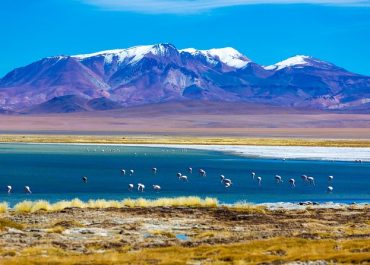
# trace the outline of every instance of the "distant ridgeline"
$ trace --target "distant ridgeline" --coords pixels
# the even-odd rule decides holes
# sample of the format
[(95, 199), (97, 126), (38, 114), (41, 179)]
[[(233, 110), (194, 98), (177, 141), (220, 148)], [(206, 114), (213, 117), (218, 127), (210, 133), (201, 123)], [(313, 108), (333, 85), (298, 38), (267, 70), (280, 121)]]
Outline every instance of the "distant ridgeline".
[(252, 61), (233, 48), (225, 48), (205, 50), (187, 49), (179, 50), (171, 44), (158, 44), (156, 45), (140, 46), (81, 55), (48, 57), (12, 71), (0, 79), (0, 113), (22, 112), (26, 113), (49, 112), (59, 113), (114, 109), (123, 107), (166, 102), (190, 100), (195, 101), (219, 101), (260, 103), (284, 107), (366, 112), (370, 110), (370, 77), (349, 72), (332, 64), (307, 56), (295, 56), (271, 66), (262, 66)]

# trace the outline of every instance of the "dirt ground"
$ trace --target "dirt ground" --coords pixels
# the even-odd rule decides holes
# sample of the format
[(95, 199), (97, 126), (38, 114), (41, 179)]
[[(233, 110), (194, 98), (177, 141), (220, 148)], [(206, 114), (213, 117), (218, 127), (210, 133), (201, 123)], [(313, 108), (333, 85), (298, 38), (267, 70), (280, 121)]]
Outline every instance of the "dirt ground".
[(78, 113), (54, 114), (10, 115), (0, 115), (0, 134), (27, 134), (31, 133), (38, 134), (48, 134), (124, 135), (130, 134), (141, 135), (201, 136), (216, 137), (279, 137), (345, 139), (370, 139), (370, 113), (339, 113), (308, 110), (296, 110), (248, 103), (244, 103), (190, 102), (185, 103), (171, 103), (141, 106), (109, 111)]
[(40, 211), (26, 214), (11, 212), (0, 214), (0, 264), (216, 264), (304, 264), (355, 263), (370, 264), (370, 215), (369, 206), (354, 205), (337, 208), (315, 208), (309, 205), (304, 209), (289, 210), (285, 209), (268, 210), (261, 208), (216, 207), (208, 208), (176, 207), (87, 209), (69, 208), (56, 212)]

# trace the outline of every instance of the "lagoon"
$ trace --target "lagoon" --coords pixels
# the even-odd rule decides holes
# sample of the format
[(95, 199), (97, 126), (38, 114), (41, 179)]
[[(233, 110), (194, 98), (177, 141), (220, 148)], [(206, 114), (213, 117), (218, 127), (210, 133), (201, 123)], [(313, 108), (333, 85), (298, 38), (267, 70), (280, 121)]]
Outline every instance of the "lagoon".
[[(211, 197), (217, 198), (222, 203), (250, 202), (257, 203), (314, 201), (319, 202), (336, 202), (345, 203), (370, 201), (370, 162), (357, 163), (352, 161), (334, 161), (307, 159), (293, 159), (265, 158), (242, 156), (222, 150), (205, 150), (188, 148), (111, 145), (34, 144), (8, 144), (0, 144), (0, 201), (7, 201), (11, 206), (20, 201), (44, 199), (53, 202), (66, 199), (78, 198), (82, 200), (97, 199), (112, 199), (116, 200), (141, 197), (151, 199), (162, 197), (190, 196)], [(140, 182), (146, 185), (146, 192), (131, 191), (127, 189), (129, 183), (136, 184)], [(299, 177), (303, 174), (315, 177), (316, 186), (306, 185)], [(225, 188), (220, 182), (220, 173), (233, 180), (233, 187)], [(330, 184), (335, 188), (333, 193), (326, 193), (329, 175), (334, 175), (334, 181)], [(176, 176), (177, 171), (187, 175), (189, 179), (188, 183), (179, 181)], [(252, 180), (251, 171), (262, 177), (262, 185), (258, 186), (257, 182)], [(132, 176), (120, 174), (120, 169), (134, 169), (136, 173)], [(296, 178), (296, 188), (292, 189), (287, 182), (289, 178)], [(284, 181), (281, 185), (275, 184), (275, 174), (281, 175)], [(207, 171), (207, 177), (200, 177), (197, 172), (200, 167)], [(24, 185), (30, 186), (33, 193), (29, 195), (23, 193)], [(150, 187), (154, 184), (160, 185), (163, 189), (157, 193)], [(10, 185), (14, 188), (11, 194), (6, 193), (6, 185)], [(158, 172), (155, 176), (151, 170), (154, 166), (158, 168)], [(88, 176), (88, 183), (82, 183), (82, 176)], [(191, 175), (186, 171), (190, 166), (195, 170)]]

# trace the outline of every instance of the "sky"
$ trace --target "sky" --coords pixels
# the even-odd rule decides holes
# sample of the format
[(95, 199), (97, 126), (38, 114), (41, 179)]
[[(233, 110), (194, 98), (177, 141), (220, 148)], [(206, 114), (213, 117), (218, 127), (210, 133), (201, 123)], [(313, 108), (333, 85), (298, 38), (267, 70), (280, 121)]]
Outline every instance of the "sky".
[(191, 47), (202, 49), (233, 47), (257, 63), (264, 65), (269, 65), (298, 54), (308, 55), (330, 62), (354, 72), (370, 75), (370, 1), (341, 0), (177, 0), (0, 0), (0, 78), (16, 67), (20, 67), (47, 56), (80, 54), (112, 49), (159, 43), (172, 43), (179, 49)]

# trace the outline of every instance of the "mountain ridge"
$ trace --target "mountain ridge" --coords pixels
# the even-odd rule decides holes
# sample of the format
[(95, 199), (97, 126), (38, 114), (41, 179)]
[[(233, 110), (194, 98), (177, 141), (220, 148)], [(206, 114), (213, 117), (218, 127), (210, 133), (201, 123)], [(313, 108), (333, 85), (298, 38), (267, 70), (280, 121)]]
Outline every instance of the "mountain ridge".
[[(173, 44), (157, 44), (68, 56), (57, 56), (47, 57), (20, 68), (15, 69), (0, 79), (0, 108), (9, 111), (34, 111), (40, 104), (44, 104), (42, 110), (48, 112), (44, 105), (49, 101), (50, 109), (63, 112), (63, 107), (60, 102), (73, 105), (76, 97), (84, 99), (83, 111), (96, 110), (84, 104), (98, 98), (104, 106), (113, 108), (185, 100), (198, 100), (259, 103), (291, 107), (327, 110), (369, 110), (370, 94), (370, 77), (352, 73), (331, 63), (303, 55), (294, 56), (270, 66), (264, 66), (257, 64), (241, 53), (230, 47), (216, 49), (202, 50), (191, 48), (178, 50)], [(60, 105), (59, 110), (50, 106), (54, 101)], [(72, 99), (67, 103), (65, 99)], [(60, 97), (63, 100), (54, 100)], [(77, 96), (69, 98), (64, 96)]]

